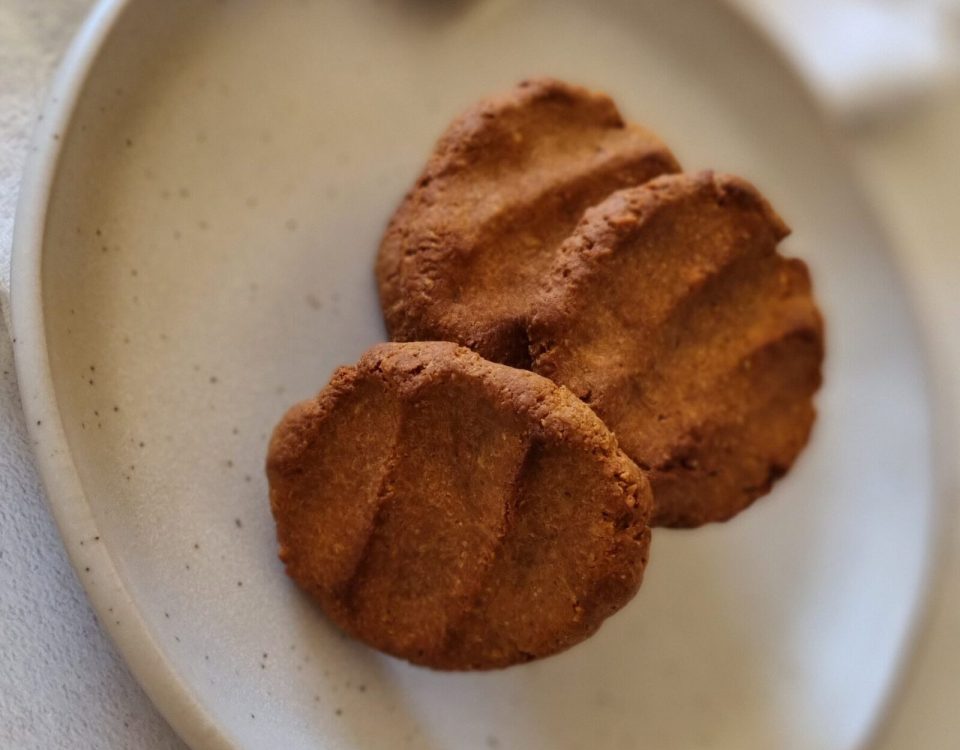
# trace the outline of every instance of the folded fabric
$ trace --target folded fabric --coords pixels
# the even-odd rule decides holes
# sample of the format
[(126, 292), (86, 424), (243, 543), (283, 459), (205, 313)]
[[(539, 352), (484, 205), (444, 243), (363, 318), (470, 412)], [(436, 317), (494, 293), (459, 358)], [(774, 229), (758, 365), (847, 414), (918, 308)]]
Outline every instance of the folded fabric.
[(829, 111), (848, 125), (904, 111), (908, 105), (934, 93), (952, 81), (960, 80), (960, 2), (956, 0), (902, 0), (898, 2), (874, 0), (734, 0), (735, 4), (757, 20), (783, 48)]

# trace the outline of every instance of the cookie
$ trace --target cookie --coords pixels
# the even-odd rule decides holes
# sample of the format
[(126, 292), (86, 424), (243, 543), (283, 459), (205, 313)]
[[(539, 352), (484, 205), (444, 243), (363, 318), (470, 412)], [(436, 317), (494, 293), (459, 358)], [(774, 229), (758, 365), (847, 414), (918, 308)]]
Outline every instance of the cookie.
[(820, 385), (824, 349), (822, 320), (812, 296), (809, 274), (804, 262), (779, 255), (777, 246), (790, 230), (753, 186), (738, 178), (708, 173), (662, 176), (642, 186), (617, 192), (589, 211), (559, 251), (528, 331), (533, 370), (567, 387), (588, 404), (616, 435), (623, 450), (649, 474), (656, 502), (655, 525), (689, 527), (730, 518), (766, 492), (788, 470), (807, 440), (816, 414), (811, 398)]
[(637, 592), (647, 562), (652, 501), (648, 482), (595, 414), (567, 390), (534, 373), (492, 363), (453, 343), (378, 344), (352, 367), (339, 368), (321, 394), (290, 409), (273, 433), (268, 456), (270, 495), (282, 559), (291, 578), (347, 633), (389, 654), (438, 669), (490, 669), (544, 657), (583, 641)]
[(519, 366), (529, 365), (525, 330), (532, 298), (552, 265), (557, 247), (568, 236), (586, 209), (614, 191), (678, 169), (677, 162), (664, 144), (645, 128), (625, 123), (609, 96), (551, 79), (528, 80), (505, 94), (480, 101), (452, 123), (437, 144), (424, 171), (391, 220), (380, 247), (376, 270), (384, 316), (392, 340), (448, 340), (464, 344), (491, 360)]

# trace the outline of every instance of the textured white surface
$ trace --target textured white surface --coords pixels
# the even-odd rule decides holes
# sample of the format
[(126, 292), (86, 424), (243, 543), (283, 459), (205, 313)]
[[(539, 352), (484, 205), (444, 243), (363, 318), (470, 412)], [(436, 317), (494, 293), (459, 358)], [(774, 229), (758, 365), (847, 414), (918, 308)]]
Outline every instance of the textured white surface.
[(10, 242), (19, 182), (35, 119), (38, 115), (48, 78), (76, 28), (94, 0), (4, 0), (0, 5), (0, 274), (5, 299), (9, 278)]
[[(163, 750), (184, 747), (146, 698), (94, 618), (45, 503), (27, 442), (13, 370), (10, 342), (5, 324), (0, 320), (0, 551), (0, 747), (28, 750), (84, 750), (88, 748), (137, 748)], [(0, 261), (5, 312), (11, 229), (19, 180), (30, 137), (49, 74), (90, 4), (90, 0), (4, 0), (0, 5)]]
[(60, 537), (47, 508), (32, 464), (12, 370), (10, 344), (5, 327), (0, 333), (0, 361), (4, 367), (0, 384), (0, 617), (0, 747), (44, 750), (84, 748), (179, 748), (183, 747), (140, 689), (96, 621), (63, 548)]

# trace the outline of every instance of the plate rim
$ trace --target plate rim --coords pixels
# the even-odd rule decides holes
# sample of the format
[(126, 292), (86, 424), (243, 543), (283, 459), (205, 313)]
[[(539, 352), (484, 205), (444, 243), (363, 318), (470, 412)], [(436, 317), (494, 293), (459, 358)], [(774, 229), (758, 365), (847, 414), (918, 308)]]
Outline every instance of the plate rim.
[[(15, 369), (27, 431), (48, 507), (55, 520), (69, 560), (99, 620), (145, 693), (178, 736), (192, 748), (232, 749), (241, 745), (228, 729), (204, 708), (188, 683), (181, 678), (150, 631), (106, 545), (79, 546), (80, 537), (97, 537), (98, 529), (70, 450), (61, 416), (49, 360), (43, 304), (42, 272), (47, 214), (66, 134), (93, 66), (123, 13), (133, 4), (133, 0), (98, 0), (84, 19), (48, 85), (23, 172), (15, 214), (10, 271), (10, 317)], [(895, 660), (894, 674), (866, 736), (864, 748), (880, 743), (901, 699), (932, 618), (933, 593), (940, 589), (947, 572), (945, 560), (951, 548), (949, 532), (955, 512), (947, 501), (944, 461), (936, 438), (945, 433), (947, 419), (935, 406), (944, 399), (931, 366), (931, 347), (901, 260), (893, 250), (889, 231), (866, 196), (836, 124), (832, 122), (785, 50), (776, 44), (762, 24), (735, 0), (723, 0), (724, 11), (762, 46), (767, 54), (793, 82), (795, 91), (816, 116), (833, 153), (857, 188), (855, 201), (883, 238), (882, 252), (895, 271), (905, 300), (908, 323), (918, 336), (922, 385), (928, 410), (931, 444), (930, 479), (934, 502), (930, 551), (917, 608)], [(78, 573), (92, 563), (98, 568), (97, 585)]]
[[(230, 750), (238, 746), (228, 730), (203, 707), (188, 684), (182, 680), (153, 636), (105, 544), (78, 545), (80, 537), (99, 539), (98, 529), (70, 450), (62, 421), (47, 349), (43, 295), (42, 272), (47, 216), (65, 138), (93, 66), (121, 16), (133, 0), (98, 0), (81, 24), (51, 80), (35, 128), (20, 187), (15, 216), (11, 258), (10, 311), (15, 370), (30, 443), (46, 498), (71, 564), (99, 620), (143, 690), (177, 735), (191, 747)], [(97, 585), (78, 573), (96, 565)]]

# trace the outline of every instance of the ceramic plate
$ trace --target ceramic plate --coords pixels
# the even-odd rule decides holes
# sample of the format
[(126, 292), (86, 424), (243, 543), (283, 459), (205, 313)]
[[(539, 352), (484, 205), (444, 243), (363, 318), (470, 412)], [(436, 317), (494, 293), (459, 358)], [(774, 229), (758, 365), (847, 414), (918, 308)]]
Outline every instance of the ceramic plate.
[[(368, 0), (276, 3), (133, 0), (102, 4), (70, 53), (41, 124), (18, 223), (13, 302), (19, 376), (42, 473), (69, 552), (99, 614), (144, 686), (177, 730), (195, 747), (281, 748), (624, 748), (849, 749), (870, 738), (909, 649), (931, 566), (935, 506), (929, 464), (929, 414), (920, 352), (902, 288), (878, 230), (814, 108), (787, 69), (743, 23), (715, 1)], [(829, 327), (828, 360), (814, 439), (794, 471), (769, 497), (729, 524), (688, 532), (657, 531), (645, 584), (637, 598), (584, 645), (542, 662), (489, 674), (442, 674), (408, 666), (343, 638), (287, 580), (278, 561), (263, 469), (267, 435), (288, 404), (317, 392), (334, 369), (384, 337), (371, 268), (381, 230), (448, 119), (477, 97), (535, 74), (551, 74), (610, 91), (628, 115), (662, 133), (686, 167), (729, 170), (754, 180), (795, 228), (785, 249), (809, 260)]]

